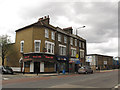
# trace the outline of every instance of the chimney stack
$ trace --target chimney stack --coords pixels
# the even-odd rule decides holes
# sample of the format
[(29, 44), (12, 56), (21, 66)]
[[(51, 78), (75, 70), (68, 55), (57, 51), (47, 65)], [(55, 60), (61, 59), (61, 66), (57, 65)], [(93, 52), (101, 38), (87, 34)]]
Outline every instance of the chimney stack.
[(70, 34), (73, 34), (73, 30), (72, 27), (67, 27), (69, 28), (63, 28), (64, 31)]
[(39, 19), (38, 21), (41, 21), (46, 24), (49, 24), (49, 21), (50, 19), (48, 14), (47, 16), (45, 16)]

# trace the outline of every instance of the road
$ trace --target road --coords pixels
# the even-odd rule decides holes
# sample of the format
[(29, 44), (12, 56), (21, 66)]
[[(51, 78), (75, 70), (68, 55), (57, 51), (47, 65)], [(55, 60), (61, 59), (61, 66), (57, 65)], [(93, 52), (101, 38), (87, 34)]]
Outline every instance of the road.
[(105, 72), (90, 74), (82, 74), (66, 75), (58, 76), (42, 77), (26, 78), (23, 79), (3, 80), (2, 84), (2, 88), (111, 88), (115, 87), (118, 83), (118, 71), (117, 71), (113, 70), (115, 71)]

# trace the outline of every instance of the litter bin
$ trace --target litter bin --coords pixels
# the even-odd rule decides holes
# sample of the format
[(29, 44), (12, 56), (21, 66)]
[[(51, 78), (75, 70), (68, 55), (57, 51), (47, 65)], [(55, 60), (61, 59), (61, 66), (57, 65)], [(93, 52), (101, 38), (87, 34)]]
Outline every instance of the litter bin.
[(63, 70), (62, 73), (65, 74), (65, 70)]

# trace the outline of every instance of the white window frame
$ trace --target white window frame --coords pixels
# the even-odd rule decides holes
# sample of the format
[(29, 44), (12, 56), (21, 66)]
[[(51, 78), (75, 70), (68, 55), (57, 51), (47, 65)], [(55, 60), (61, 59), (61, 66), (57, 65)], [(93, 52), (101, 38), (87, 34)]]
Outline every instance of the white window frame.
[[(20, 43), (20, 52), (24, 52), (24, 41), (23, 39)], [(23, 43), (23, 47), (22, 45)]]
[[(47, 42), (47, 46), (44, 47), (46, 47), (47, 52), (44, 52), (50, 54), (54, 54), (54, 48), (55, 44), (53, 42), (45, 41), (45, 45), (46, 45)], [(49, 53), (48, 51), (49, 47), (48, 49), (49, 46), (50, 44), (50, 51)]]
[(49, 38), (49, 30), (47, 29), (45, 29), (45, 37), (48, 38)]
[[(34, 40), (34, 48), (34, 52), (40, 52), (40, 50), (41, 40)], [(36, 51), (36, 44), (35, 43), (38, 42), (39, 42), (39, 51)]]
[(85, 44), (86, 43), (82, 42), (82, 47), (85, 48)]
[[(60, 55), (66, 55), (66, 46), (65, 45), (59, 44), (59, 53)], [(64, 48), (64, 49), (63, 48)], [(62, 49), (63, 49), (63, 50)]]
[(85, 51), (81, 49), (80, 50), (80, 58), (84, 58), (84, 53)]
[(71, 45), (73, 45), (73, 38), (71, 36), (70, 41)]
[(64, 36), (64, 43), (67, 43), (67, 36)]
[(72, 47), (71, 48), (71, 56), (76, 57), (77, 51), (77, 49)]
[(54, 40), (55, 40), (55, 32), (53, 30), (51, 33), (51, 39)]
[(81, 47), (81, 41), (79, 41), (79, 47)]
[(75, 46), (77, 46), (77, 39), (75, 39)]
[(61, 41), (61, 34), (58, 34), (58, 41), (62, 42)]

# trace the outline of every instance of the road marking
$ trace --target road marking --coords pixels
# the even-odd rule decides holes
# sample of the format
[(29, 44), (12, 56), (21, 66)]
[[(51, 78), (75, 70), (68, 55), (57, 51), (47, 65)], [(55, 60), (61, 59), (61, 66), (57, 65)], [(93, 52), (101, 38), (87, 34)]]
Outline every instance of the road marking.
[(9, 78), (3, 78), (3, 80), (9, 80)]
[(114, 88), (118, 88), (120, 85), (120, 84), (119, 84), (114, 87)]

